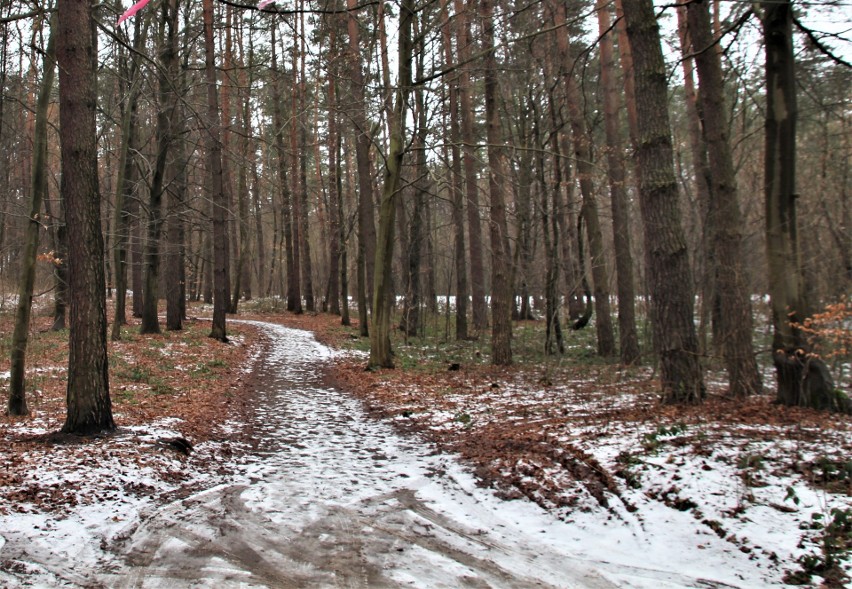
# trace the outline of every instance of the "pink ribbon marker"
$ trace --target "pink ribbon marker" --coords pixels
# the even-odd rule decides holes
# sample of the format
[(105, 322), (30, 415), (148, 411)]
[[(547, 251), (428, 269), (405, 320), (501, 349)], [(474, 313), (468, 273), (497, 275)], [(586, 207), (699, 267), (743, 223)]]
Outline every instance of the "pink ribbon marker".
[(118, 21), (117, 20), (116, 26), (120, 25), (121, 23), (134, 15), (147, 4), (151, 0), (141, 0), (133, 5), (126, 11), (122, 14)]
[(258, 9), (262, 9), (264, 8), (275, 1), (276, 0), (262, 0), (262, 1), (258, 3), (257, 7)]

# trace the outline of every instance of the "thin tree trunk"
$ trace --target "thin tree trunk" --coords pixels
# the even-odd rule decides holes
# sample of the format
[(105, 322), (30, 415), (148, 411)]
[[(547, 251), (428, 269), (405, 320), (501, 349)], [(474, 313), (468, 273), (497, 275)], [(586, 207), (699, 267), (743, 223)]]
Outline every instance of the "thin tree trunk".
[(762, 387), (752, 342), (753, 326), (749, 287), (743, 260), (743, 223), (738, 200), (734, 164), (727, 132), (726, 109), (724, 95), (724, 83), (720, 54), (715, 50), (709, 9), (706, 1), (693, 3), (687, 6), (689, 29), (695, 51), (700, 88), (699, 95), (704, 122), (703, 128), (712, 174), (709, 216), (712, 220), (711, 246), (713, 250), (715, 291), (718, 297), (720, 306), (718, 333), (721, 340), (714, 346), (722, 351), (729, 378), (729, 395), (739, 398), (760, 393)]
[[(583, 98), (573, 74), (573, 67), (563, 73), (569, 118), (574, 147), (575, 162), (582, 200), (581, 213), (585, 223), (591, 262), (596, 318), (597, 349), (598, 355), (605, 357), (615, 355), (615, 343), (610, 309), (608, 284), (609, 276), (603, 249), (603, 239), (593, 181), (594, 173), (592, 162), (591, 138), (587, 128), (582, 106)], [(554, 13), (554, 23), (557, 28), (557, 42), (560, 56), (567, 65), (575, 61), (570, 54), (566, 25), (565, 4), (558, 1)]]
[[(252, 133), (250, 116), (251, 82), (246, 79), (246, 69), (241, 55), (239, 59), (239, 66), (238, 83), (244, 94), (240, 111), (241, 123), (241, 134), (239, 139), (241, 163), (238, 168), (237, 183), (237, 195), (239, 242), (234, 287), (229, 311), (234, 314), (238, 312), (238, 304), (241, 296), (246, 300), (251, 300), (251, 277), (249, 255), (250, 244), (249, 229), (249, 193), (248, 180), (249, 166), (254, 166), (255, 154), (249, 152), (252, 141)], [(253, 61), (252, 49), (250, 49), (249, 62)], [(248, 158), (252, 160), (251, 165)]]
[(484, 330), (488, 325), (485, 289), (484, 255), (482, 249), (482, 232), (479, 206), (479, 190), (477, 178), (477, 170), (476, 139), (474, 133), (470, 62), (472, 50), (471, 15), (474, 9), (471, 5), (465, 6), (464, 0), (454, 0), (456, 14), (462, 18), (457, 29), (457, 43), (458, 59), (461, 64), (459, 79), (459, 105), (461, 121), (461, 139), (463, 146), (463, 158), (465, 177), (465, 193), (467, 208), (470, 257), (470, 272), (472, 303), (472, 317), (474, 329), (478, 331)]
[(635, 317), (635, 294), (633, 272), (633, 261), (630, 242), (629, 207), (625, 184), (624, 149), (620, 131), (618, 91), (613, 54), (613, 36), (610, 31), (611, 21), (607, 0), (598, 0), (597, 6), (600, 40), (601, 82), (603, 94), (604, 123), (607, 147), (607, 165), (610, 190), (617, 284), (620, 359), (624, 365), (635, 364), (639, 359), (640, 354)]
[(226, 211), (227, 203), (224, 190), (220, 133), (221, 120), (219, 116), (215, 61), (215, 49), (213, 33), (213, 0), (203, 0), (204, 37), (205, 45), (205, 76), (207, 88), (207, 128), (205, 133), (207, 141), (207, 162), (211, 188), (213, 259), (213, 319), (210, 337), (223, 342), (227, 341), (226, 331), (227, 287), (227, 247)]
[[(468, 311), (469, 293), (464, 220), (464, 198), (461, 153), (460, 149), (461, 137), (459, 118), (459, 103), (458, 76), (453, 76), (448, 81), (450, 132), (449, 140), (451, 153), (451, 178), (450, 185), (452, 208), (452, 218), (454, 237), (454, 261), (456, 273), (456, 305), (455, 316), (456, 340), (468, 340)], [(445, 62), (449, 66), (452, 62), (452, 50), (453, 26), (449, 16), (448, 0), (441, 0), (441, 8), (443, 12), (442, 35)]]
[(404, 137), (407, 112), (406, 104), (411, 82), (411, 71), (412, 47), (411, 32), (414, 9), (414, 0), (403, 0), (400, 10), (399, 55), (399, 77), (390, 137), (390, 141), (379, 213), (379, 222), (376, 246), (375, 265), (376, 270), (373, 281), (373, 328), (370, 335), (371, 348), (368, 366), (372, 368), (393, 368), (393, 361), (390, 339), (390, 319), (393, 295), (392, 286), (392, 266), (394, 235), (394, 220), (396, 201), (399, 197), (402, 161), (405, 149)]
[(10, 357), (10, 384), (7, 411), (9, 415), (21, 416), (29, 413), (25, 390), (25, 374), (26, 358), (39, 237), (42, 224), (40, 219), (42, 206), (47, 189), (47, 149), (48, 109), (55, 76), (56, 54), (56, 20), (53, 16), (50, 23), (50, 30), (47, 47), (43, 57), (42, 78), (35, 110), (35, 126), (34, 130), (30, 212), (24, 238), (24, 252), (22, 257), (18, 299)]
[[(342, 202), (340, 193), (342, 189), (340, 169), (340, 139), (337, 128), (337, 78), (340, 74), (339, 61), (333, 58), (329, 67), (328, 84), (328, 204), (329, 235), (328, 246), (328, 311), (334, 315), (341, 315), (341, 298), (340, 294), (342, 243), (342, 223), (343, 217), (341, 209)], [(335, 16), (327, 20), (329, 35), (329, 49), (333, 54), (340, 51), (338, 44), (338, 25), (342, 22)]]
[(695, 270), (698, 274), (700, 298), (699, 317), (699, 338), (700, 348), (705, 354), (708, 350), (706, 335), (709, 321), (713, 330), (713, 345), (717, 344), (719, 339), (715, 331), (719, 324), (719, 310), (718, 297), (714, 287), (712, 276), (715, 263), (713, 257), (715, 253), (709, 242), (713, 217), (709, 214), (711, 205), (710, 187), (711, 179), (711, 171), (704, 142), (702, 136), (700, 111), (694, 80), (694, 47), (688, 31), (686, 12), (686, 0), (681, 0), (678, 9), (678, 29), (683, 56), (682, 64), (684, 83), (686, 122), (689, 137), (696, 199), (700, 208), (699, 216), (704, 221), (701, 233), (698, 259)]
[[(540, 129), (541, 117), (535, 102), (530, 100), (533, 112), (533, 136), (537, 150), (538, 163), (537, 167), (541, 196), (541, 218), (546, 260), (545, 295), (545, 350), (547, 354), (563, 354), (565, 350), (560, 317), (559, 278), (559, 266), (558, 251), (561, 232), (557, 209), (561, 206), (563, 186), (561, 142), (558, 132), (552, 135), (553, 165), (552, 163), (553, 177), (552, 187), (548, 190), (545, 178), (545, 152)], [(551, 98), (549, 106), (552, 122), (556, 122), (556, 106)], [(552, 207), (548, 206), (549, 199), (554, 203)]]
[(511, 333), (512, 293), (504, 189), (508, 176), (503, 146), (503, 136), (499, 110), (497, 105), (498, 95), (497, 70), (494, 41), (493, 6), (491, 0), (484, 0), (478, 3), (482, 20), (482, 33), (483, 45), (486, 52), (483, 67), (489, 172), (490, 214), (489, 225), (492, 270), (491, 293), (492, 328), (492, 364), (505, 367), (512, 363)]
[[(288, 310), (294, 313), (299, 314), (303, 312), (302, 301), (301, 261), (302, 253), (302, 233), (307, 230), (302, 224), (302, 207), (300, 161), (301, 147), (299, 141), (299, 128), (301, 120), (299, 97), (298, 62), (298, 46), (296, 36), (294, 36), (292, 54), (292, 77), (290, 123), (290, 154), (291, 208), (292, 220), (290, 227), (288, 242), (292, 253), (288, 260), (287, 274)], [(292, 257), (292, 267), (289, 265)], [(285, 227), (285, 236), (287, 231)]]
[[(284, 130), (283, 114), (281, 109), (282, 99), (279, 85), (281, 76), (277, 66), (276, 39), (276, 26), (274, 21), (271, 26), (271, 36), (272, 66), (275, 73), (275, 79), (272, 84), (273, 108), (273, 123), (275, 130), (275, 146), (277, 154), (278, 172), (278, 184), (280, 191), (280, 229), (277, 223), (278, 215), (273, 216), (275, 220), (273, 241), (274, 251), (280, 252), (282, 240), (284, 247), (284, 268), (279, 267), (279, 274), (285, 267), (289, 281), (294, 271), (294, 265), (292, 241), (292, 219), (290, 205), (292, 197), (289, 187), (287, 171), (287, 158), (284, 148), (283, 134)], [(288, 286), (287, 297), (287, 309), (294, 312), (298, 307), (296, 298), (292, 297)], [(274, 281), (276, 258), (281, 256), (273, 255), (272, 260), (273, 267), (270, 273), (270, 284), (269, 291), (271, 292)]]
[(357, 264), (359, 323), (361, 337), (369, 337), (368, 318), (368, 302), (370, 295), (368, 287), (375, 273), (374, 265), (377, 239), (373, 216), (373, 193), (370, 169), (369, 153), (371, 142), (371, 135), (365, 109), (364, 80), (360, 50), (359, 25), (356, 12), (357, 0), (347, 0), (350, 71), (351, 80), (350, 89), (352, 105), (351, 117), (356, 135), (356, 159), (358, 178), (358, 255)]
[(111, 340), (116, 341), (121, 340), (121, 326), (126, 324), (127, 266), (130, 214), (130, 202), (133, 197), (133, 180), (136, 174), (136, 167), (134, 163), (134, 154), (138, 148), (138, 133), (137, 129), (138, 119), (138, 103), (141, 92), (141, 77), (139, 73), (138, 60), (135, 56), (141, 51), (147, 36), (147, 25), (142, 29), (143, 19), (136, 19), (134, 23), (134, 57), (130, 61), (128, 72), (127, 100), (122, 115), (120, 156), (118, 167), (118, 179), (116, 184), (113, 225), (115, 235), (113, 248), (116, 298), (115, 311), (111, 334)]
[(44, 206), (47, 217), (52, 219), (51, 234), (52, 244), (55, 256), (53, 271), (54, 298), (53, 321), (51, 331), (60, 331), (66, 328), (66, 315), (68, 299), (68, 287), (67, 262), (68, 242), (67, 231), (64, 219), (64, 205), (60, 194), (58, 201), (58, 211), (52, 210), (51, 199), (45, 197)]
[[(340, 141), (337, 128), (337, 112), (336, 85), (337, 67), (329, 74), (328, 87), (329, 104), (328, 111), (328, 127), (329, 179), (329, 219), (330, 225), (329, 248), (329, 279), (328, 292), (329, 312), (336, 315), (341, 315), (341, 257), (344, 251), (342, 227), (343, 218), (341, 208), (341, 179), (339, 159)], [(332, 40), (332, 48), (336, 42)], [(331, 35), (335, 36), (334, 28)]]
[[(170, 188), (168, 192), (169, 200), (168, 204), (169, 216), (167, 220), (166, 238), (167, 250), (164, 258), (166, 269), (166, 329), (172, 331), (181, 330), (186, 312), (186, 283), (185, 260), (186, 256), (185, 235), (185, 224), (187, 181), (186, 172), (188, 161), (186, 150), (186, 142), (180, 138), (175, 145), (173, 161), (169, 165)], [(173, 138), (181, 137), (184, 128), (182, 106), (177, 106), (173, 121)], [(178, 85), (182, 94), (185, 87), (185, 77), (186, 70), (182, 70)]]
[(166, 165), (174, 138), (175, 126), (175, 111), (177, 104), (177, 95), (173, 88), (177, 78), (178, 62), (178, 37), (177, 0), (168, 0), (161, 3), (162, 19), (158, 41), (160, 47), (159, 90), (159, 110), (157, 114), (157, 153), (150, 192), (150, 199), (148, 209), (148, 228), (145, 261), (144, 302), (140, 334), (160, 333), (158, 312), (161, 246), (163, 219), (163, 199), (166, 183)]
[[(299, 53), (300, 61), (298, 87), (298, 114), (294, 114), (294, 121), (298, 121), (300, 149), (299, 175), (300, 177), (298, 198), (300, 203), (298, 223), (301, 227), (299, 234), (300, 261), (301, 265), (300, 269), (302, 285), (301, 291), (305, 300), (305, 309), (312, 314), (316, 309), (315, 297), (313, 283), (313, 275), (309, 225), (310, 213), (310, 205), (307, 182), (308, 126), (306, 119), (306, 66), (305, 62), (306, 46), (305, 20), (304, 11), (299, 13), (300, 29), (300, 49)], [(300, 8), (304, 10), (304, 0), (300, 0)]]

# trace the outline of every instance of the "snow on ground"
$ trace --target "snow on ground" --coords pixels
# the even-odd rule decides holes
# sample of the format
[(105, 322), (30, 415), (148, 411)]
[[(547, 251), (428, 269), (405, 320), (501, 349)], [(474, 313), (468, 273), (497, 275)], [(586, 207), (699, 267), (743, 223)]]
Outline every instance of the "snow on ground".
[[(216, 441), (200, 444), (188, 458), (167, 452), (119, 452), (120, 447), (151, 448), (180, 433), (180, 422), (172, 420), (122, 430), (116, 435), (89, 443), (84, 457), (71, 444), (58, 444), (26, 454), (34, 489), (64, 495), (68, 509), (48, 512), (23, 495), (17, 504), (0, 505), (0, 587), (336, 587), (340, 586), (413, 587), (615, 587), (638, 588), (715, 587), (781, 587), (781, 572), (808, 548), (799, 548), (802, 517), (850, 506), (849, 497), (818, 490), (782, 466), (794, 457), (804, 465), (818, 457), (804, 432), (789, 428), (744, 429), (737, 436), (691, 425), (661, 427), (601, 421), (595, 407), (617, 411), (633, 402), (629, 397), (569, 397), (570, 382), (558, 391), (507, 386), (486, 395), (520, 420), (546, 399), (559, 394), (565, 408), (586, 416), (586, 426), (547, 432), (551, 439), (586, 453), (608, 469), (625, 471), (618, 499), (610, 492), (608, 509), (586, 495), (567, 507), (544, 508), (524, 498), (511, 500), (483, 485), (459, 459), (366, 414), (360, 402), (322, 383), (318, 367), (339, 357), (304, 332), (263, 323), (272, 343), (254, 370), (266, 376), (246, 447)], [(454, 407), (416, 414), (437, 429), (482, 427), (499, 412), (470, 391), (448, 394)], [(220, 425), (224, 435), (244, 428), (230, 417)], [(43, 434), (48, 424), (33, 423), (29, 434)], [(413, 418), (400, 411), (399, 423)]]

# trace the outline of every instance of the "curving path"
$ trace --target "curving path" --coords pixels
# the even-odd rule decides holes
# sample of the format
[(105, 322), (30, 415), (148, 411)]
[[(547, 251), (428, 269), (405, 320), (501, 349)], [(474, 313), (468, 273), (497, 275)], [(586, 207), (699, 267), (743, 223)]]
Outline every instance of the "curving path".
[(268, 383), (259, 394), (254, 427), (258, 440), (257, 451), (235, 472), (234, 481), (167, 506), (142, 524), (122, 546), (123, 567), (100, 577), (110, 587), (158, 588), (223, 587), (474, 587), (615, 587), (589, 563), (568, 558), (549, 539), (547, 526), (556, 525), (529, 503), (504, 503), (478, 487), (451, 458), (435, 454), (428, 446), (399, 437), (389, 425), (369, 419), (354, 399), (322, 385), (319, 372), (322, 362), (333, 361), (333, 353), (305, 332), (261, 322), (271, 341), (268, 354), (255, 367), (261, 382)]

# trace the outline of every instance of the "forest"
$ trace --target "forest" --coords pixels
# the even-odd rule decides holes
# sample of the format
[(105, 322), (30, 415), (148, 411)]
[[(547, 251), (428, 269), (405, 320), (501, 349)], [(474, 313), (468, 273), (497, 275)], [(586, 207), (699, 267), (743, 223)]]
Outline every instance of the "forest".
[[(488, 336), (494, 365), (512, 364), (512, 321), (541, 318), (545, 326), (542, 345), (549, 355), (564, 352), (566, 330), (595, 329), (597, 354), (629, 365), (653, 357), (659, 368), (664, 402), (697, 403), (704, 397), (704, 365), (718, 363), (726, 369), (731, 397), (761, 392), (752, 304), (768, 298), (779, 402), (849, 412), (850, 406), (815, 347), (811, 316), (836, 306), (819, 330), (848, 326), (848, 294), (852, 286), (848, 39), (817, 27), (849, 15), (843, 3), (680, 2), (675, 6), (615, 2), (404, 2), (191, 3), (163, 0), (120, 20), (121, 4), (105, 3), (66, 17), (48, 3), (4, 3), (0, 138), (4, 160), (0, 275), (7, 291), (18, 293), (10, 411), (25, 412), (22, 379), (32, 293), (53, 288), (57, 328), (65, 324), (66, 307), (78, 305), (70, 335), (90, 376), (101, 369), (106, 321), (115, 339), (129, 312), (142, 319), (141, 332), (159, 332), (158, 300), (167, 300), (165, 329), (180, 329), (188, 300), (214, 302), (213, 338), (226, 339), (225, 316), (253, 297), (277, 297), (292, 313), (329, 311), (348, 325), (352, 306), (362, 335), (370, 338), (370, 367), (393, 367), (392, 330), (416, 337), (443, 300), (457, 340)], [(106, 318), (104, 296), (115, 297), (114, 316)], [(80, 177), (61, 171), (79, 166)]]
[[(6, 408), (0, 524), (12, 505), (84, 502), (77, 482), (53, 489), (50, 501), (21, 474), (27, 451), (70, 465), (80, 458), (45, 432), (90, 436), (100, 464), (115, 457), (99, 436), (116, 430), (146, 448), (164, 444), (190, 456), (184, 435), (204, 440), (191, 467), (152, 457), (163, 481), (197, 477), (239, 452), (213, 435), (244, 382), (233, 367), (255, 365), (264, 390), (278, 385), (252, 347), (265, 338), (276, 368), (292, 339), (292, 363), (321, 364), (301, 335), (240, 321), (259, 317), (313, 330), (325, 346), (355, 350), (330, 372), (362, 401), (368, 413), (462, 456), (507, 501), (521, 497), (562, 514), (602, 512), (626, 521), (640, 506), (650, 521), (659, 505), (688, 514), (687, 521), (768, 570), (757, 574), (740, 561), (728, 571), (748, 586), (755, 579), (806, 583), (816, 573), (832, 588), (848, 581), (852, 528), (848, 426), (852, 407), (852, 56), (847, 0), (675, 0), (223, 0), (181, 1), (4, 0), (0, 5), (0, 340)], [(793, 569), (739, 515), (768, 505), (771, 518), (784, 518), (785, 554), (797, 556)], [(719, 506), (681, 480), (687, 471), (712, 478), (711, 469), (736, 479), (736, 505)], [(186, 423), (157, 441), (139, 423), (166, 416)], [(11, 558), (0, 563), (0, 583), (16, 578)], [(123, 484), (137, 495), (153, 495), (150, 489), (129, 477)], [(332, 411), (330, 436), (339, 435), (345, 420)], [(91, 581), (63, 571), (61, 578), (84, 587)], [(118, 435), (116, 453), (138, 452)], [(718, 439), (709, 421), (734, 428)], [(322, 402), (310, 401), (305, 412), (323, 414)], [(393, 453), (369, 447), (376, 461)], [(690, 587), (694, 577), (665, 578)], [(488, 563), (477, 574), (500, 576)], [(604, 533), (595, 521), (588, 542)]]

